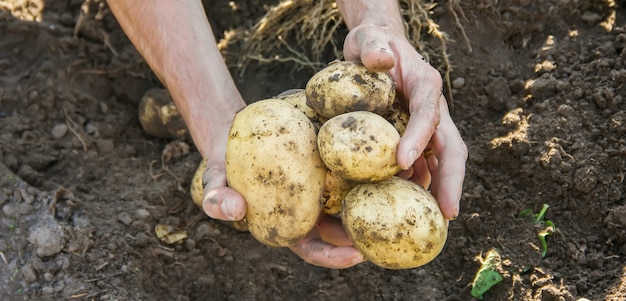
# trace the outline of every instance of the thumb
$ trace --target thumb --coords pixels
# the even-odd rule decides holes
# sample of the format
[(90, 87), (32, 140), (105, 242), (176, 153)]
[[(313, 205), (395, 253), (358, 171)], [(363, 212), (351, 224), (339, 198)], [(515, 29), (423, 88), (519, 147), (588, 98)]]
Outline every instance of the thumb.
[(354, 28), (348, 35), (344, 43), (344, 55), (346, 60), (361, 61), (368, 70), (378, 72), (386, 72), (393, 68), (396, 62), (396, 58), (388, 41), (388, 37), (386, 33), (378, 27), (371, 25), (361, 25)]
[(246, 204), (243, 196), (233, 189), (227, 187), (226, 177), (224, 163), (218, 164), (207, 162), (207, 167), (203, 175), (202, 180), (205, 194), (202, 203), (203, 209), (208, 216), (217, 219), (231, 221), (241, 220), (245, 217), (246, 209)]

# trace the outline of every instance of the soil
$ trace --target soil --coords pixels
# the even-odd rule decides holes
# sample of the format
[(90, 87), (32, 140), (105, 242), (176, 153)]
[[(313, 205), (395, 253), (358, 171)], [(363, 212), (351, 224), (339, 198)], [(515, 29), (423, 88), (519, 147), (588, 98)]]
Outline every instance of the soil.
[[(137, 103), (145, 91), (162, 86), (132, 46), (102, 1), (88, 1), (81, 16), (82, 0), (32, 1), (0, 0), (0, 237), (0, 300), (472, 300), (471, 284), (487, 251), (500, 250), (503, 281), (485, 292), (484, 300), (626, 300), (626, 101), (626, 10), (624, 1), (566, 0), (474, 0), (461, 2), (464, 15), (459, 16), (471, 46), (470, 50), (445, 1), (433, 10), (433, 18), (454, 42), (447, 46), (453, 70), (451, 112), (470, 151), (459, 218), (450, 223), (448, 242), (439, 257), (423, 267), (407, 270), (385, 270), (368, 262), (342, 271), (308, 265), (288, 250), (270, 248), (220, 222), (208, 218), (190, 201), (189, 184), (200, 157), (189, 140), (190, 151), (162, 161), (162, 153), (172, 141), (152, 138), (142, 132), (137, 116)], [(292, 65), (280, 63), (250, 66), (237, 81), (243, 95), (249, 101), (265, 98), (290, 88), (302, 88), (313, 71), (290, 72)], [(233, 10), (228, 1), (204, 1), (218, 39), (227, 30), (252, 26), (276, 1), (248, 1)], [(177, 243), (165, 244), (154, 234), (156, 225), (165, 225), (188, 236)], [(550, 205), (541, 224), (519, 216), (527, 208), (537, 213), (544, 204)], [(545, 220), (553, 221), (556, 231), (546, 237), (547, 252), (544, 258), (538, 234), (550, 226)]]

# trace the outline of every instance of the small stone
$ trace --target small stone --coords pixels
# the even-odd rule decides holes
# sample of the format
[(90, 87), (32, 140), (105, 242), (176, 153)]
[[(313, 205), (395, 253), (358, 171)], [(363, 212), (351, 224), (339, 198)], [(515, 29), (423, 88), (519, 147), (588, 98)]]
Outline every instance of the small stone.
[(16, 204), (12, 203), (6, 203), (2, 208), (3, 213), (8, 217), (17, 217), (19, 214), (19, 208)]
[(573, 115), (574, 115), (575, 111), (570, 105), (565, 104), (561, 104), (557, 109), (557, 113), (562, 116), (565, 117), (569, 117)]
[(65, 136), (68, 131), (68, 126), (65, 124), (56, 124), (51, 130), (51, 134), (55, 139), (59, 139)]
[(125, 212), (123, 212), (118, 215), (118, 220), (127, 226), (131, 224), (133, 221), (133, 219)]
[(465, 84), (466, 81), (465, 80), (463, 77), (459, 77), (455, 79), (454, 79), (451, 84), (452, 88), (457, 89), (462, 88)]
[(145, 220), (150, 218), (151, 216), (150, 212), (148, 210), (141, 208), (143, 209), (138, 209), (135, 214), (137, 218), (137, 219), (141, 220)]
[(66, 235), (64, 230), (59, 225), (40, 225), (31, 229), (27, 240), (33, 245), (36, 250), (36, 254), (41, 258), (54, 255), (60, 252), (64, 247), (66, 243)]
[(34, 282), (37, 280), (37, 276), (35, 271), (33, 267), (33, 264), (29, 262), (21, 268), (22, 275), (25, 281), (30, 282)]
[(217, 229), (213, 227), (210, 223), (204, 222), (205, 223), (200, 223), (196, 228), (196, 232), (193, 238), (194, 238), (195, 241), (201, 241), (202, 239), (214, 237), (218, 236), (221, 232)]

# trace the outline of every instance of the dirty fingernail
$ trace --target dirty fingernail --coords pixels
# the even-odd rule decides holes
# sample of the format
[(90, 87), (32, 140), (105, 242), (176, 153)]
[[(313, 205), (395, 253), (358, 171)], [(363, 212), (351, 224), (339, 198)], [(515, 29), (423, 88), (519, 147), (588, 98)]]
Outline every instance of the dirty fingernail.
[(236, 211), (235, 204), (233, 200), (231, 199), (224, 199), (221, 204), (221, 208), (222, 212), (228, 219), (232, 221), (236, 220), (236, 215), (237, 217)]

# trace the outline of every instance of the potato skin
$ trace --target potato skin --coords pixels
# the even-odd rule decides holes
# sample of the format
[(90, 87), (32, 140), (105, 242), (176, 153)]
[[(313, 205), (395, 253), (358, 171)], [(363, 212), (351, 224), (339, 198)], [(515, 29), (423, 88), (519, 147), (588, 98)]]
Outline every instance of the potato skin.
[(322, 202), (322, 212), (329, 215), (336, 215), (340, 213), (342, 202), (345, 197), (349, 192), (353, 188), (359, 183), (344, 178), (337, 175), (332, 170), (328, 169), (326, 173), (326, 180), (323, 193)]
[(321, 157), (326, 166), (339, 176), (350, 180), (362, 182), (371, 182), (380, 181), (391, 177), (401, 170), (396, 158), (397, 148), (400, 138), (398, 131), (386, 120), (377, 114), (365, 111), (357, 111), (339, 115), (330, 119), (323, 124), (318, 134), (318, 145)]
[(327, 118), (322, 117), (317, 114), (314, 110), (307, 105), (306, 100), (305, 89), (291, 89), (285, 91), (273, 98), (280, 99), (286, 101), (305, 114), (313, 124), (315, 127), (317, 132), (323, 123)]
[(447, 236), (448, 223), (443, 216), (434, 197), (420, 186), (407, 180), (398, 177), (394, 177), (382, 182), (358, 185), (350, 191), (344, 200), (341, 213), (342, 221), (348, 235), (352, 240), (356, 248), (361, 251), (365, 258), (378, 266), (390, 269), (408, 269), (421, 266), (433, 260), (443, 249)]
[(356, 111), (370, 111), (381, 115), (388, 111), (395, 100), (396, 86), (390, 75), (384, 72), (371, 72), (359, 62), (351, 61), (337, 61), (319, 71), (310, 78), (305, 88), (307, 105), (317, 112), (322, 117), (330, 118), (344, 113)]
[(321, 211), (321, 197), (324, 185), (326, 168), (321, 160), (317, 146), (314, 126), (304, 114), (285, 101), (276, 99), (268, 99), (252, 103), (236, 114), (230, 130), (226, 147), (226, 173), (229, 186), (243, 195), (247, 204), (246, 219), (249, 231), (259, 241), (271, 247), (283, 247), (293, 245), (312, 230)]

